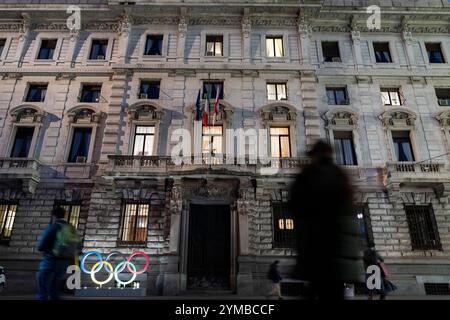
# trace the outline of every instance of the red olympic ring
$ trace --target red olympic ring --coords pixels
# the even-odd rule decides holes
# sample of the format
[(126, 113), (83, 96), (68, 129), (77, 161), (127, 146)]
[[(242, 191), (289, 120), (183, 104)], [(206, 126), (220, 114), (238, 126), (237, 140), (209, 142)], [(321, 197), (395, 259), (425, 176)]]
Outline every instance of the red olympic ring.
[(128, 270), (132, 273), (140, 274), (144, 273), (147, 269), (149, 265), (149, 260), (148, 256), (145, 252), (141, 251), (135, 251), (131, 254), (130, 254), (127, 260), (129, 262), (131, 262), (131, 259), (135, 256), (140, 254), (141, 255), (145, 258), (146, 263), (144, 267), (139, 271), (135, 271), (131, 269), (130, 264), (127, 264), (127, 266)]

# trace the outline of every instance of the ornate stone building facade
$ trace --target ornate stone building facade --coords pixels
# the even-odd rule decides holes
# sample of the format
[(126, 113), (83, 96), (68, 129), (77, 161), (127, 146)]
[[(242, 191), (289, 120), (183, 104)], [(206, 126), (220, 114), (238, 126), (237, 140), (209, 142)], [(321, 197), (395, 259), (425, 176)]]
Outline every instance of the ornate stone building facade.
[[(241, 295), (260, 295), (268, 289), (265, 277), (269, 262), (279, 258), (286, 279), (296, 260), (291, 236), (296, 224), (286, 205), (290, 183), (307, 159), (302, 155), (320, 137), (335, 145), (337, 161), (349, 172), (357, 190), (358, 218), (362, 242), (372, 240), (390, 266), (400, 294), (425, 294), (447, 289), (450, 281), (450, 173), (449, 169), (450, 135), (450, 4), (446, 1), (381, 1), (381, 29), (371, 30), (367, 25), (369, 1), (255, 1), (245, 4), (240, 1), (129, 1), (99, 0), (81, 4), (81, 30), (68, 30), (65, 1), (42, 1), (38, 4), (0, 2), (0, 207), (1, 227), (0, 264), (6, 267), (10, 291), (32, 292), (39, 254), (35, 244), (50, 218), (50, 210), (56, 205), (63, 205), (82, 236), (84, 250), (95, 249), (102, 252), (143, 250), (150, 255), (152, 267), (142, 280), (148, 294), (174, 295), (194, 289), (225, 289)], [(227, 151), (226, 129), (255, 129), (267, 132), (263, 143), (272, 161), (267, 165), (248, 161), (232, 164), (211, 158)], [(169, 156), (183, 136), (179, 128), (192, 133), (192, 145), (199, 143), (205, 159), (198, 163), (175, 164)], [(202, 107), (207, 93), (219, 98), (217, 121), (195, 135), (196, 100), (200, 89)], [(246, 150), (257, 142), (246, 139)], [(268, 168), (277, 168), (275, 176)]]

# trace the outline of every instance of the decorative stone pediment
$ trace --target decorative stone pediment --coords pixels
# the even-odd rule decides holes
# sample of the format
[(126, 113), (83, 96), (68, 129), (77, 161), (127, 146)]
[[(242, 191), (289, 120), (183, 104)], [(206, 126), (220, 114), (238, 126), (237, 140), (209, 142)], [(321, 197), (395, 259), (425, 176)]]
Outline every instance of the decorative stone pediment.
[(442, 127), (450, 127), (450, 111), (444, 111), (440, 113), (436, 116), (436, 118), (439, 122)]
[(349, 127), (349, 126), (353, 127), (357, 126), (358, 118), (358, 114), (349, 108), (337, 108), (335, 109), (330, 110), (325, 114), (326, 122), (327, 120), (327, 125), (332, 126), (345, 127)]
[(45, 116), (45, 112), (43, 111), (38, 107), (30, 105), (23, 105), (25, 106), (20, 106), (12, 110), (11, 113), (12, 120), (13, 122), (22, 123), (42, 123), (43, 120)]
[(260, 111), (263, 121), (275, 121), (273, 122), (282, 121), (293, 121), (295, 120), (297, 115), (294, 108), (286, 104), (279, 103), (275, 103), (264, 107)]
[(382, 123), (386, 127), (414, 127), (416, 117), (415, 113), (411, 111), (404, 108), (395, 108), (386, 111), (382, 113), (379, 117)]
[(130, 121), (131, 120), (137, 120), (146, 121), (157, 120), (161, 120), (164, 113), (164, 112), (160, 110), (160, 108), (150, 104), (139, 104), (131, 106), (130, 105), (128, 112)]
[[(234, 108), (232, 105), (222, 100), (223, 101), (219, 101), (218, 114), (216, 117), (216, 124), (222, 124), (227, 123), (227, 125), (229, 125), (233, 118)], [(194, 104), (191, 108), (193, 119), (195, 119), (196, 112), (196, 108)], [(203, 114), (203, 109), (205, 104), (203, 100), (201, 103), (201, 111)], [(211, 101), (211, 105), (210, 107), (212, 113), (213, 111), (214, 101)]]
[(81, 106), (80, 107), (76, 107), (72, 109), (68, 112), (68, 117), (70, 122), (73, 123), (87, 124), (94, 123), (99, 123), (101, 119), (102, 115), (102, 113), (100, 112), (96, 112), (95, 108)]

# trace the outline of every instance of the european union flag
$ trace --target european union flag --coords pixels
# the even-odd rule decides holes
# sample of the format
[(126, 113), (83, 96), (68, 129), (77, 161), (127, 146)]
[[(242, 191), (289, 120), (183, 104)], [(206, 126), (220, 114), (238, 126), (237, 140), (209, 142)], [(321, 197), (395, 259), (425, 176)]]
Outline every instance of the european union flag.
[(200, 100), (201, 90), (199, 90), (196, 103), (196, 107), (195, 120), (197, 121), (201, 121), (202, 117), (200, 102)]

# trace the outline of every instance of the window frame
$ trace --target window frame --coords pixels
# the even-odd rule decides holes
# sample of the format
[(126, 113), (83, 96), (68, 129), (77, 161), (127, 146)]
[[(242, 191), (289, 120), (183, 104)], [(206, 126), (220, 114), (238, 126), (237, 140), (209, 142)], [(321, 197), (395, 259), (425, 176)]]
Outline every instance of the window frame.
[[(358, 166), (358, 158), (356, 153), (355, 138), (353, 132), (354, 131), (346, 130), (340, 130), (337, 129), (333, 130), (333, 139), (334, 145), (333, 145), (335, 153), (336, 164), (344, 166)], [(353, 163), (351, 164), (345, 163), (339, 163), (338, 160), (336, 146), (337, 140), (349, 139), (347, 138), (342, 138), (336, 137), (336, 133), (348, 133), (350, 136), (351, 145), (352, 149), (352, 157)], [(344, 148), (341, 148), (344, 153)], [(344, 162), (345, 162), (345, 157), (342, 158), (344, 158)]]
[[(320, 48), (322, 55), (323, 63), (342, 63), (343, 61), (342, 57), (341, 46), (338, 40), (321, 40), (320, 47)], [(326, 61), (327, 59), (324, 52), (323, 45), (325, 43), (335, 43), (337, 46), (337, 51), (339, 55), (340, 56), (331, 56), (331, 61)], [(339, 61), (333, 61), (332, 62), (333, 58), (339, 58)]]
[[(67, 217), (65, 217), (65, 220), (70, 223), (78, 230), (79, 225), (81, 216), (82, 202), (83, 201), (73, 201), (55, 200), (54, 203), (54, 208), (60, 207), (64, 209), (64, 207), (69, 207), (69, 210), (65, 212), (67, 212)], [(76, 221), (76, 225), (75, 225), (70, 221), (72, 217), (72, 211), (73, 207), (79, 207), (79, 209), (78, 216)]]
[[(201, 144), (201, 150), (202, 156), (209, 155), (213, 155), (214, 153), (214, 156), (219, 155), (223, 155), (224, 153), (224, 144), (225, 140), (224, 131), (224, 127), (222, 124), (210, 125), (206, 126), (208, 127), (202, 126), (202, 132), (201, 139), (202, 137)], [(208, 137), (212, 138), (212, 143), (210, 139), (209, 146), (210, 148), (214, 142), (214, 137), (220, 137), (221, 139), (221, 146), (222, 152), (211, 152), (214, 150), (209, 149), (209, 152), (205, 152), (203, 148), (203, 141), (204, 137)], [(220, 127), (221, 129), (221, 134), (205, 134), (204, 132), (205, 128), (210, 128), (212, 127)]]
[[(15, 220), (17, 216), (19, 205), (18, 201), (0, 201), (0, 206), (6, 206), (6, 213), (4, 222), (5, 224), (4, 225), (0, 225), (0, 245), (8, 245), (13, 235), (14, 230), (14, 226)], [(10, 210), (9, 209), (10, 206), (16, 206), (15, 210), (14, 215), (12, 219), (12, 222), (10, 223), (11, 227), (10, 235), (7, 237), (3, 236), (6, 229), (6, 223), (8, 220)]]
[[(268, 133), (269, 139), (269, 144), (270, 148), (269, 152), (270, 158), (280, 159), (287, 158), (292, 158), (292, 152), (291, 131), (291, 127), (289, 126), (275, 125), (271, 125), (268, 127), (269, 131)], [(289, 143), (289, 155), (290, 156), (286, 157), (281, 156), (283, 152), (282, 151), (281, 137), (288, 137)], [(277, 136), (278, 136), (279, 156), (277, 157), (273, 157), (272, 152), (272, 136), (276, 137)], [(288, 129), (288, 134), (276, 135), (272, 135), (271, 133), (271, 129), (273, 128), (283, 128)]]
[[(284, 40), (284, 36), (282, 35), (266, 35), (265, 38), (265, 54), (266, 58), (273, 59), (277, 59), (284, 58), (286, 57), (286, 53)], [(282, 52), (281, 56), (277, 56), (276, 53), (276, 40), (280, 40), (281, 38), (281, 48)], [(272, 47), (274, 54), (273, 56), (270, 56), (268, 50), (267, 44), (268, 40), (271, 40)]]
[[(205, 36), (205, 57), (224, 57), (224, 36), (222, 35), (217, 35), (211, 34)], [(214, 48), (213, 53), (212, 55), (208, 55), (208, 45), (209, 43), (213, 43), (214, 44), (213, 47)], [(216, 46), (219, 42), (220, 44), (221, 50), (221, 54), (219, 55), (216, 54)], [(214, 41), (208, 41), (208, 37), (210, 40), (211, 38), (215, 38)], [(217, 41), (217, 37), (221, 39), (221, 41)]]
[[(447, 60), (445, 56), (444, 51), (442, 44), (442, 42), (424, 42), (425, 48), (427, 60), (426, 60), (428, 64), (435, 65), (446, 64), (447, 62)], [(441, 56), (442, 60), (442, 62), (430, 62), (431, 58), (429, 54), (429, 53), (431, 50), (428, 49), (428, 45), (439, 45), (439, 52)], [(436, 52), (437, 51), (432, 51), (434, 52)]]
[[(437, 101), (439, 106), (450, 106), (450, 87), (435, 87), (435, 93)], [(439, 97), (437, 91), (440, 90), (444, 90), (448, 92), (447, 98), (444, 99)], [(448, 102), (446, 103), (448, 104), (441, 104), (441, 102), (439, 102), (443, 100)]]
[[(117, 242), (119, 246), (128, 246), (132, 245), (143, 246), (147, 247), (148, 238), (148, 234), (151, 215), (151, 199), (143, 201), (122, 200), (122, 204), (120, 224), (118, 237)], [(126, 229), (125, 224), (127, 208), (129, 206), (136, 205), (136, 213), (135, 217), (134, 226), (133, 240), (124, 240), (124, 234)], [(136, 240), (136, 236), (138, 232), (138, 227), (137, 229), (138, 221), (138, 213), (140, 211), (138, 207), (148, 205), (147, 216), (145, 230), (146, 230), (145, 235), (146, 235), (145, 240)]]
[[(145, 156), (143, 155), (135, 155), (136, 137), (137, 135), (141, 135), (144, 136), (144, 152), (145, 150), (145, 145), (146, 137), (149, 136), (153, 136), (153, 140), (152, 149), (149, 156), (154, 156), (155, 154), (156, 134), (156, 125), (151, 125), (135, 124), (133, 130), (133, 134), (132, 151), (132, 155), (135, 156)], [(137, 131), (138, 127), (152, 127), (154, 132), (152, 133), (154, 134), (138, 134)]]
[[(417, 161), (416, 152), (413, 141), (412, 132), (411, 130), (403, 130), (399, 129), (401, 130), (390, 130), (391, 136), (392, 145), (393, 149), (393, 156), (395, 157), (395, 161), (398, 162), (415, 162)], [(411, 151), (412, 155), (412, 161), (406, 160), (407, 161), (403, 161), (399, 160), (399, 158), (396, 153), (395, 143), (394, 139), (395, 139), (398, 137), (394, 137), (395, 132), (408, 132), (408, 137)], [(407, 138), (399, 137), (398, 138), (401, 139), (405, 139)]]
[[(90, 44), (88, 53), (87, 58), (88, 61), (91, 62), (97, 61), (100, 62), (104, 62), (108, 61), (109, 54), (111, 43), (111, 39), (107, 37), (95, 36), (90, 39)], [(106, 44), (104, 56), (104, 59), (98, 59), (98, 57), (94, 59), (92, 57), (92, 51), (94, 47), (94, 42), (97, 41), (104, 41), (108, 42)]]
[[(388, 41), (373, 41), (372, 43), (372, 47), (375, 59), (375, 63), (379, 64), (383, 64), (394, 63), (394, 59), (393, 57), (391, 43)], [(387, 52), (389, 57), (389, 61), (378, 61), (377, 58), (377, 51), (375, 48), (376, 45), (383, 45), (383, 44), (387, 46), (388, 51)], [(386, 51), (381, 51), (384, 52)]]
[[(87, 103), (85, 104), (96, 103), (101, 103), (103, 85), (101, 84), (103, 83), (81, 83), (80, 89), (80, 93), (78, 97), (78, 101), (81, 103)], [(95, 87), (100, 87), (98, 101), (84, 101), (82, 100), (85, 87), (89, 87), (88, 86), (92, 87), (97, 86)]]
[[(442, 251), (443, 249), (438, 226), (434, 210), (432, 204), (422, 204), (418, 205), (414, 204), (405, 204), (404, 209), (407, 220), (411, 243), (411, 251), (428, 251), (435, 250)], [(428, 238), (429, 239), (421, 238), (423, 239), (417, 239), (425, 234), (429, 234), (430, 230), (419, 229), (425, 227), (421, 220), (429, 220), (430, 225), (432, 233), (433, 233), (434, 239)], [(427, 212), (423, 211), (428, 217), (419, 218), (417, 209), (413, 208), (412, 209), (413, 212), (408, 212), (408, 208), (412, 207), (422, 207), (422, 209), (427, 208)], [(413, 232), (414, 227), (418, 227), (421, 234), (420, 236), (415, 237)], [(425, 243), (428, 242), (433, 242), (434, 240), (435, 244)], [(419, 240), (423, 243), (417, 243)], [(412, 217), (415, 213), (416, 217)]]
[[(45, 37), (47, 38), (42, 38), (41, 37), (39, 46), (37, 50), (35, 60), (40, 61), (54, 61), (56, 52), (57, 52), (59, 38), (53, 38)], [(53, 54), (50, 56), (52, 57), (44, 58), (40, 58), (41, 50), (43, 49), (42, 44), (43, 46), (44, 41), (54, 41), (55, 43), (55, 45), (53, 49)]]
[(9, 41), (8, 37), (0, 37), (0, 43), (3, 42), (3, 47), (0, 51), (0, 61), (1, 61), (5, 60), (8, 49)]
[[(48, 89), (49, 83), (29, 82), (27, 85), (26, 92), (24, 97), (23, 102), (32, 103), (40, 103), (45, 102), (46, 98), (47, 100)], [(43, 100), (38, 101), (28, 100), (31, 93), (31, 89), (36, 86), (37, 87), (41, 87), (45, 86), (45, 93), (43, 99)]]
[[(206, 91), (206, 86), (207, 84), (211, 84), (214, 85), (214, 90), (216, 90), (215, 87), (216, 84), (220, 84), (222, 89), (219, 95), (219, 100), (224, 100), (225, 95), (224, 90), (224, 86), (225, 82), (224, 81), (216, 80), (203, 80), (202, 83), (202, 96), (201, 94), (202, 100), (206, 100), (207, 90)], [(211, 102), (215, 100), (216, 96), (211, 93), (211, 98), (210, 96)]]
[[(151, 34), (146, 34), (145, 37), (145, 41), (143, 51), (143, 56), (146, 57), (162, 57), (163, 55), (164, 49), (164, 45), (165, 35), (162, 33), (153, 33)], [(159, 54), (147, 54), (147, 44), (149, 40), (150, 37), (158, 38), (162, 38), (160, 39), (161, 43), (161, 47), (160, 52)]]
[[(298, 226), (298, 222), (294, 214), (290, 214), (289, 202), (276, 200), (278, 201), (271, 200), (272, 226), (273, 235), (272, 236), (272, 249), (296, 249), (297, 245), (297, 240), (296, 236), (297, 234), (296, 229)], [(289, 219), (293, 220), (293, 229), (279, 229), (279, 220), (281, 219), (285, 220)], [(275, 208), (277, 206), (282, 207), (276, 211)], [(287, 230), (291, 230), (289, 234), (286, 234)]]
[[(404, 98), (401, 92), (400, 88), (380, 88), (380, 92), (383, 105), (384, 106), (389, 106), (396, 107), (403, 106), (404, 104)], [(398, 96), (399, 105), (394, 104), (392, 104), (392, 100), (391, 93), (396, 93)], [(383, 99), (383, 93), (387, 93), (389, 98), (390, 104), (384, 104)]]
[[(288, 99), (288, 91), (287, 82), (266, 82), (266, 92), (267, 100), (270, 101), (287, 101)], [(269, 91), (268, 86), (270, 85), (274, 85), (275, 87), (275, 92), (276, 98), (274, 99), (269, 99)], [(285, 92), (285, 97), (284, 99), (280, 99), (279, 97), (278, 90), (278, 86), (280, 85), (284, 86)]]
[[(161, 80), (159, 79), (140, 79), (139, 84), (139, 86), (138, 99), (157, 100), (161, 99), (160, 98), (161, 90)], [(156, 84), (157, 82), (158, 88), (158, 97), (154, 98), (149, 96), (149, 93), (145, 92), (146, 93), (142, 92), (142, 84), (146, 82)], [(141, 98), (142, 93), (143, 94), (147, 94), (147, 98)]]
[[(334, 87), (330, 86), (329, 88), (327, 85), (326, 90), (327, 104), (330, 105), (339, 105), (337, 106), (344, 105), (350, 105), (350, 100), (347, 88), (346, 86), (342, 87)], [(338, 103), (338, 101), (336, 92), (342, 90), (344, 94), (345, 99), (342, 101), (345, 103)], [(332, 91), (333, 93), (334, 100), (334, 104), (331, 104), (330, 101), (328, 94), (328, 91)]]

